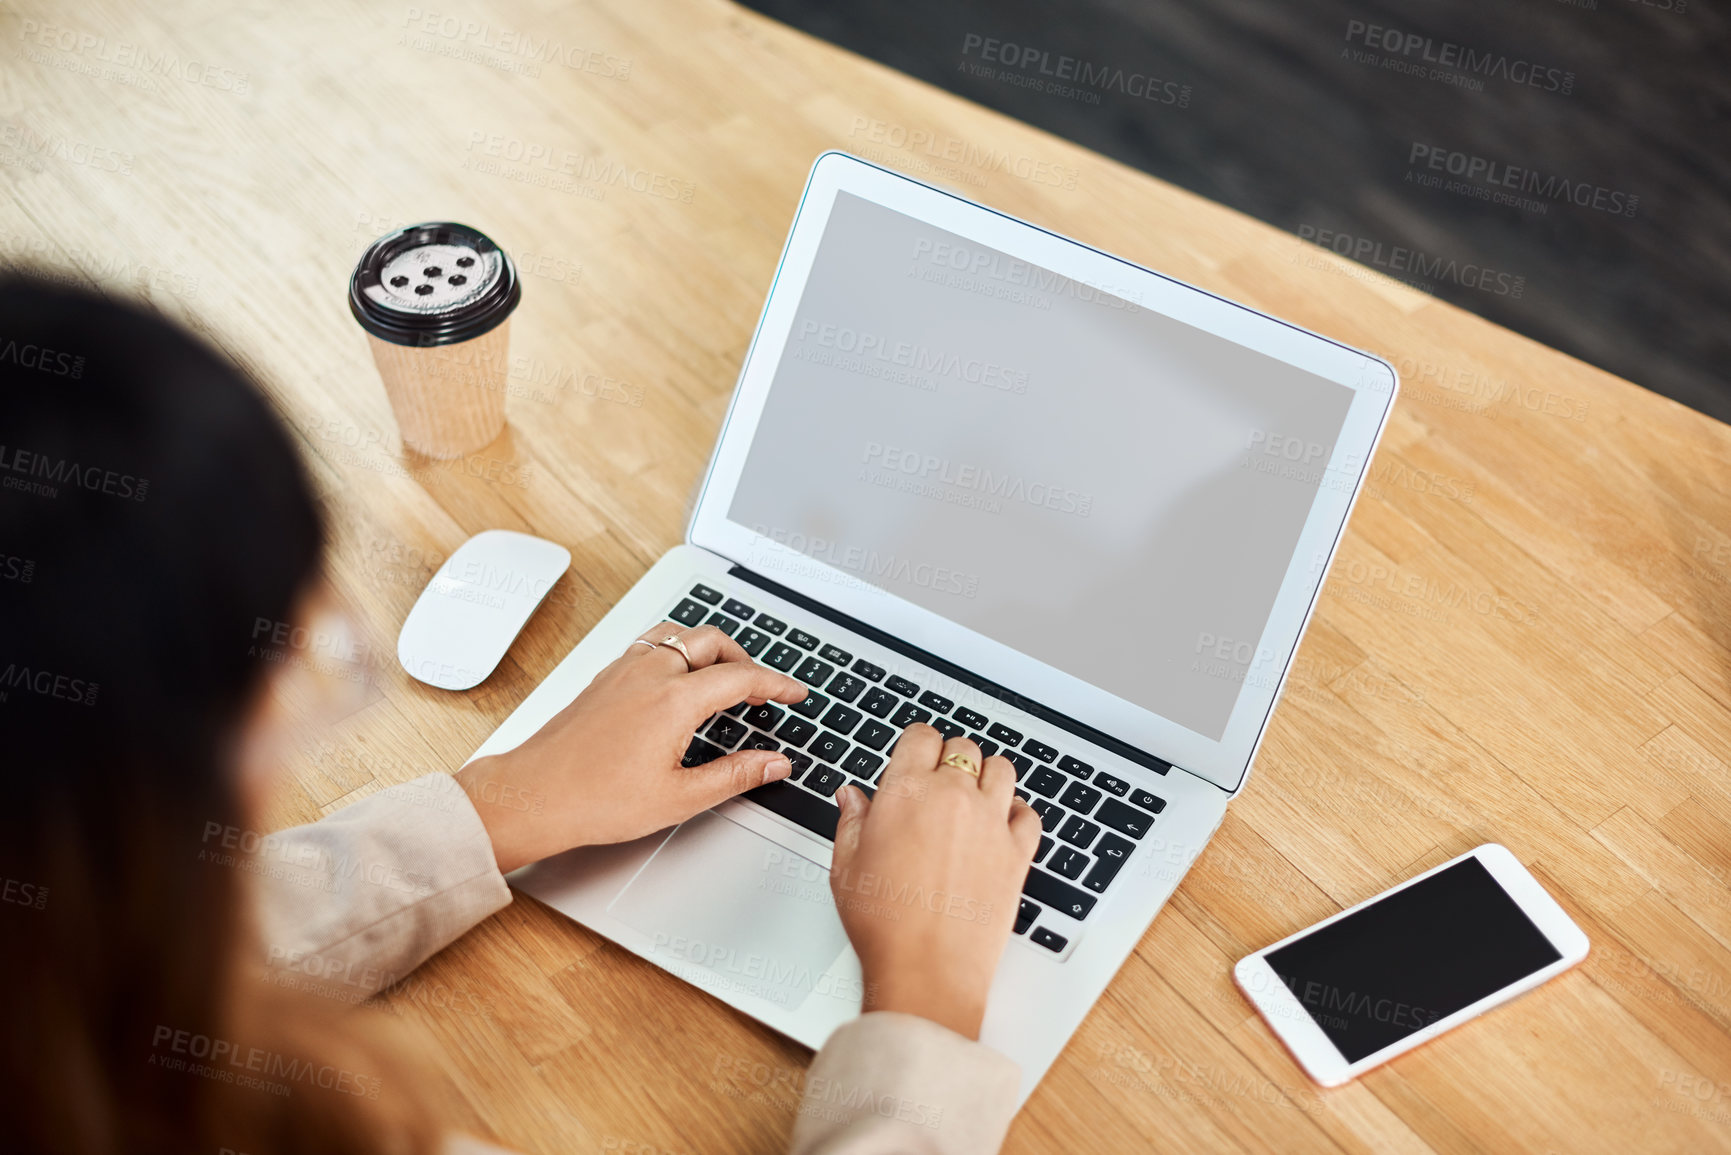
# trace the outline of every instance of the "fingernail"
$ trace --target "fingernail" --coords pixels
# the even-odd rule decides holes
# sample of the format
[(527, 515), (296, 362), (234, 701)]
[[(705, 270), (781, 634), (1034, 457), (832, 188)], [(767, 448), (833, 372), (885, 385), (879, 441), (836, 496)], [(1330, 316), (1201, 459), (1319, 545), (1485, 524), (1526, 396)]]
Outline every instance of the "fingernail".
[(768, 763), (766, 769), (766, 781), (773, 781), (785, 778), (791, 773), (792, 768), (790, 760), (784, 757), (777, 757)]

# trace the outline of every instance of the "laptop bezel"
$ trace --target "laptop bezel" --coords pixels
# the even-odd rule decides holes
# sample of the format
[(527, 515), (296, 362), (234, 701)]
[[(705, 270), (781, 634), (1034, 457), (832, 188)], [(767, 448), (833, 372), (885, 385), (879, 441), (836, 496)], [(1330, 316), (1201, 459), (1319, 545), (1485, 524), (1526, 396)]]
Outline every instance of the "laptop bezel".
[[(1242, 789), (1305, 630), (1399, 390), (1398, 376), (1386, 361), (1026, 221), (836, 150), (819, 154), (810, 171), (688, 525), (685, 540), (966, 669), (993, 671), (993, 682), (1235, 793)], [(1321, 488), (1296, 546), (1227, 727), (1217, 741), (761, 534), (728, 519), (733, 496), (836, 195), (844, 191), (1172, 317), (1354, 389), (1355, 396), (1327, 469), (1331, 484)]]

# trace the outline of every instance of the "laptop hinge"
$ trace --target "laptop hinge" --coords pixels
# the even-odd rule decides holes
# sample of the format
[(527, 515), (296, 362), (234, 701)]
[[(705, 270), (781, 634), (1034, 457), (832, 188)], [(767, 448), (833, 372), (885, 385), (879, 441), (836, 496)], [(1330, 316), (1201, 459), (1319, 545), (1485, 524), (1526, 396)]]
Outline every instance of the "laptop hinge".
[(729, 575), (739, 578), (939, 672), (1128, 760), (1163, 775), (1172, 767), (1170, 763), (955, 664), (733, 562)]

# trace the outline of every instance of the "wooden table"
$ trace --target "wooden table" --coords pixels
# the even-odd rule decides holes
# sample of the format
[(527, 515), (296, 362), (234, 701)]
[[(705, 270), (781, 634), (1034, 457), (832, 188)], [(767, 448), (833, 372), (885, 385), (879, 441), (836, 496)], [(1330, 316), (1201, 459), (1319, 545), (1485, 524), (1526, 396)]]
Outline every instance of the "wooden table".
[[(522, 0), (444, 10), (312, 0), (302, 3), (53, 4), (24, 0), (0, 13), (0, 255), (48, 263), (190, 322), (256, 373), (297, 431), (335, 528), (331, 574), (376, 647), (367, 704), (299, 753), (272, 825), (325, 815), (385, 785), (456, 766), (681, 532), (811, 160), (830, 146), (849, 150), (1388, 357), (1405, 388), (1247, 792), (1011, 1130), (1009, 1151), (1731, 1151), (1731, 432), (1724, 426), (1273, 229), (718, 0), (623, 0), (571, 6)], [(772, 1151), (788, 1134), (807, 1052), (525, 898), (432, 961), (385, 1000), (446, 1069), (461, 1124), (524, 1150)], [(1509, 845), (1589, 931), (1594, 949), (1586, 964), (1524, 999), (1340, 1090), (1318, 1091), (1234, 990), (1228, 968), (1238, 956), (1490, 839)], [(452, 468), (406, 456), (343, 290), (356, 256), (378, 233), (430, 217), (474, 222), (512, 249), (525, 272), (507, 436)], [(413, 683), (389, 659), (397, 626), (439, 561), (474, 531), (518, 527), (570, 545), (573, 570), (486, 686), (457, 697)]]

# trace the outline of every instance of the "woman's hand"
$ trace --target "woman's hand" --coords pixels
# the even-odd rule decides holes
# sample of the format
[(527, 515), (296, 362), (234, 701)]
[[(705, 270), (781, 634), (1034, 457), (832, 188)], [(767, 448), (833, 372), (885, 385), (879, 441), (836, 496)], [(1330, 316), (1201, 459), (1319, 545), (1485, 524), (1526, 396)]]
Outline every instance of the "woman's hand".
[(785, 777), (792, 769), (786, 757), (771, 751), (740, 751), (699, 767), (685, 768), (680, 762), (695, 729), (712, 714), (743, 701), (798, 703), (808, 689), (792, 678), (755, 664), (735, 641), (711, 625), (690, 629), (664, 622), (641, 635), (649, 643), (673, 635), (685, 643), (692, 665), (673, 647), (632, 644), (569, 705), (515, 750), (474, 760), (455, 775), (486, 825), (502, 873), (576, 846), (627, 841), (675, 824), (747, 789)]
[[(1014, 793), (1015, 771), (1005, 757), (982, 758), (978, 744), (964, 737), (945, 741), (933, 727), (917, 723), (903, 732), (872, 801), (849, 785), (837, 792), (841, 807), (830, 884), (841, 919), (861, 961), (866, 1010), (894, 1010), (923, 1016), (977, 1039), (992, 978), (1017, 914), (1021, 887), (1041, 835), (1040, 817)], [(956, 755), (981, 771), (978, 776), (941, 760)]]

